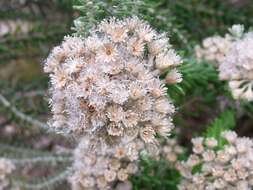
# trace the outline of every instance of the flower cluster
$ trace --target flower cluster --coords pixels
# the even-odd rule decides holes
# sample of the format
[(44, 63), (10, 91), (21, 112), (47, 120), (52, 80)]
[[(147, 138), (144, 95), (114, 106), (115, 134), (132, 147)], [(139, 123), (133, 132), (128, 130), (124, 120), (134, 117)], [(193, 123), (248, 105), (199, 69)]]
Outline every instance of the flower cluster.
[[(112, 189), (117, 183), (122, 182), (127, 182), (128, 176), (134, 174), (138, 171), (138, 166), (139, 152), (144, 149), (144, 143), (140, 139), (136, 138), (129, 134), (127, 141), (123, 141), (116, 145), (112, 146), (108, 146), (107, 143), (103, 142), (103, 139), (92, 139), (87, 137), (83, 137), (78, 147), (76, 148), (74, 156), (75, 159), (73, 169), (74, 173), (69, 180), (72, 186), (72, 190), (78, 190), (89, 189), (94, 190), (101, 189)], [(151, 150), (149, 153), (153, 155), (152, 150), (158, 150), (154, 147), (150, 147), (149, 150)], [(135, 139), (129, 142), (130, 138), (134, 138)]]
[(177, 166), (182, 176), (182, 180), (178, 187), (181, 190), (191, 190), (195, 189), (206, 190), (225, 189), (234, 190), (250, 190), (253, 185), (253, 143), (252, 139), (244, 137), (237, 137), (237, 134), (233, 131), (224, 131), (221, 135), (224, 139), (226, 143), (222, 149), (217, 149), (217, 141), (213, 138), (204, 138), (200, 137), (192, 139), (193, 147), (193, 154), (190, 155), (187, 161), (182, 162)]
[[(158, 134), (163, 137), (167, 137), (173, 127), (171, 116), (176, 109), (166, 95), (167, 91), (165, 83), (173, 84), (181, 81), (181, 74), (175, 69), (182, 61), (170, 47), (166, 34), (159, 34), (146, 23), (136, 17), (121, 19), (112, 18), (104, 20), (92, 30), (87, 38), (77, 37), (66, 37), (61, 46), (55, 47), (45, 63), (44, 70), (50, 74), (51, 88), (51, 102), (53, 117), (50, 123), (51, 127), (65, 134), (73, 134), (81, 140), (75, 151), (73, 169), (73, 175), (69, 180), (74, 190), (91, 189), (111, 189), (120, 181), (127, 181), (128, 176), (137, 172), (139, 156), (141, 151), (150, 155), (158, 155), (159, 151), (155, 135)], [(162, 82), (159, 78), (160, 74), (166, 75)]]
[(195, 48), (195, 54), (198, 61), (200, 61), (203, 59), (211, 63), (215, 66), (218, 66), (224, 59), (226, 54), (229, 50), (230, 47), (232, 43), (232, 40), (230, 36), (228, 35), (225, 36), (227, 37), (216, 36), (208, 37), (204, 39), (202, 43), (202, 47), (198, 45)]
[(241, 98), (246, 100), (251, 101), (253, 100), (253, 94), (252, 90), (253, 80), (253, 54), (252, 50), (253, 46), (253, 32), (250, 32), (243, 35), (245, 36), (241, 39), (236, 40), (231, 47), (224, 60), (220, 65), (219, 70), (219, 76), (221, 80), (225, 80), (229, 81), (229, 86), (232, 92), (234, 98), (237, 99)]
[(169, 164), (173, 164), (177, 163), (178, 159), (178, 157), (184, 153), (183, 147), (179, 145), (176, 138), (169, 138), (165, 140), (165, 144), (161, 147), (160, 153), (160, 157), (165, 159)]
[(0, 158), (0, 189), (2, 190), (6, 189), (9, 185), (10, 182), (8, 178), (8, 175), (12, 173), (12, 172), (15, 168), (14, 164), (10, 161), (4, 158)]
[[(143, 141), (147, 143), (151, 143), (155, 140), (154, 135), (157, 133), (163, 136), (167, 136), (173, 126), (171, 120), (171, 116), (174, 112), (175, 108), (171, 102), (166, 96), (165, 82), (172, 83), (176, 83), (181, 81), (181, 76), (177, 71), (175, 67), (181, 63), (180, 57), (170, 48), (165, 34), (159, 34), (155, 31), (146, 23), (136, 17), (120, 20), (113, 18), (104, 20), (96, 27), (92, 30), (87, 38), (75, 37), (66, 37), (63, 43), (59, 46), (55, 47), (45, 63), (44, 70), (50, 74), (51, 84), (51, 102), (53, 118), (49, 125), (60, 132), (67, 133), (71, 133), (77, 135), (99, 135), (104, 138), (121, 138), (125, 136), (126, 131), (138, 129), (137, 132)], [(167, 73), (165, 80), (161, 81), (158, 76), (162, 73)]]
[(217, 36), (209, 37), (203, 40), (203, 47), (196, 46), (195, 51), (196, 56), (198, 60), (204, 59), (210, 62), (216, 66), (219, 70), (219, 76), (220, 80), (225, 80), (229, 82), (229, 86), (235, 99), (245, 99), (249, 101), (253, 101), (252, 83), (253, 75), (252, 77), (253, 65), (253, 55), (252, 51), (253, 45), (253, 32), (244, 33), (244, 25), (234, 25), (229, 29), (229, 33), (224, 36), (226, 37)]
[(195, 48), (195, 54), (198, 61), (200, 61), (203, 59), (211, 63), (216, 67), (218, 67), (224, 60), (231, 47), (233, 46), (233, 43), (242, 37), (244, 32), (244, 26), (242, 25), (237, 24), (228, 29), (229, 33), (226, 34), (225, 37), (219, 36), (217, 35), (205, 38), (202, 43), (202, 46), (197, 45)]

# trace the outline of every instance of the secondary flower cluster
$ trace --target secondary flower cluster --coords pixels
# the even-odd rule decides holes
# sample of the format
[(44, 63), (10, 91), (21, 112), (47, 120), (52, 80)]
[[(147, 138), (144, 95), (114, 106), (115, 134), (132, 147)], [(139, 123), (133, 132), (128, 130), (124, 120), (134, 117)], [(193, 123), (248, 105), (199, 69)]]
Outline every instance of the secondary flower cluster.
[(241, 25), (234, 25), (229, 29), (229, 33), (223, 37), (219, 36), (209, 37), (203, 40), (203, 47), (197, 46), (196, 45), (195, 52), (197, 59), (204, 59), (214, 64), (219, 70), (219, 76), (220, 80), (225, 80), (229, 82), (229, 86), (235, 99), (245, 99), (249, 101), (253, 101), (253, 95), (252, 88), (253, 78), (252, 74), (253, 70), (253, 55), (252, 51), (253, 45), (253, 32), (244, 33), (244, 27)]
[(211, 63), (215, 66), (218, 67), (224, 60), (231, 47), (233, 46), (233, 42), (234, 42), (242, 37), (244, 30), (244, 26), (242, 25), (233, 25), (232, 27), (228, 29), (230, 31), (224, 37), (217, 35), (205, 38), (202, 43), (202, 46), (198, 45), (195, 46), (195, 54), (198, 61), (205, 60)]
[(228, 80), (229, 82), (229, 87), (231, 88), (233, 96), (237, 99), (240, 98), (247, 99), (245, 100), (252, 101), (253, 99), (253, 94), (252, 90), (253, 80), (253, 54), (252, 50), (253, 46), (253, 32), (249, 32), (249, 33), (244, 34), (244, 37), (234, 42), (226, 56), (224, 60), (220, 65), (219, 69), (220, 73), (219, 76), (221, 80)]
[(221, 134), (224, 139), (226, 143), (222, 149), (217, 150), (217, 141), (213, 138), (204, 138), (200, 137), (192, 139), (193, 147), (193, 154), (190, 155), (187, 161), (182, 162), (177, 166), (182, 176), (182, 181), (178, 186), (179, 190), (193, 190), (197, 189), (204, 190), (226, 189), (233, 190), (250, 190), (253, 185), (253, 143), (252, 139), (245, 137), (237, 137), (236, 133), (232, 131), (226, 131)]
[(15, 168), (14, 164), (10, 161), (6, 159), (2, 158), (0, 158), (0, 189), (2, 190), (6, 189), (9, 185), (10, 182), (8, 178), (8, 175), (12, 173), (13, 170), (15, 170)]
[(100, 190), (108, 189), (112, 189), (120, 182), (126, 182), (129, 175), (135, 174), (139, 170), (138, 166), (139, 152), (144, 149), (144, 143), (140, 139), (130, 136), (128, 137), (135, 139), (131, 141), (126, 139), (118, 144), (113, 146), (109, 146), (101, 139), (93, 139), (86, 137), (82, 139), (79, 145), (76, 149), (74, 154), (75, 160), (73, 168), (74, 173), (69, 180), (72, 186), (72, 190), (78, 190), (89, 189), (93, 190), (102, 189)]
[(184, 153), (183, 147), (179, 145), (176, 138), (169, 138), (165, 140), (165, 144), (161, 147), (160, 154), (160, 158), (164, 158), (168, 163), (172, 165), (173, 164), (177, 163), (178, 159), (178, 157)]
[(218, 67), (220, 62), (221, 63), (224, 60), (225, 56), (229, 50), (230, 47), (232, 43), (232, 40), (230, 36), (228, 35), (227, 35), (224, 37), (219, 36), (215, 35), (217, 36), (208, 37), (203, 40), (202, 45), (202, 46), (197, 45), (195, 48), (195, 54), (198, 61), (200, 61), (203, 59), (209, 62)]
[(155, 31), (145, 22), (135, 17), (123, 19), (119, 20), (112, 18), (102, 21), (97, 27), (90, 32), (90, 36), (84, 39), (80, 37), (66, 37), (63, 43), (59, 46), (54, 48), (51, 54), (46, 61), (44, 70), (50, 74), (51, 84), (51, 102), (53, 115), (53, 119), (50, 123), (53, 128), (64, 133), (72, 133), (76, 135), (82, 135), (86, 134), (95, 135), (100, 134), (103, 138), (112, 137), (119, 138), (124, 136), (125, 131), (138, 128), (137, 132), (143, 141), (147, 143), (154, 142), (156, 132), (162, 136), (167, 136), (173, 126), (171, 120), (171, 116), (175, 109), (171, 102), (166, 95), (166, 89), (163, 82), (159, 79), (159, 74), (167, 72), (167, 76), (165, 80), (170, 83), (181, 82), (181, 76), (177, 71), (175, 67), (181, 63), (181, 59), (176, 54), (168, 45), (168, 40), (164, 34), (159, 34)]

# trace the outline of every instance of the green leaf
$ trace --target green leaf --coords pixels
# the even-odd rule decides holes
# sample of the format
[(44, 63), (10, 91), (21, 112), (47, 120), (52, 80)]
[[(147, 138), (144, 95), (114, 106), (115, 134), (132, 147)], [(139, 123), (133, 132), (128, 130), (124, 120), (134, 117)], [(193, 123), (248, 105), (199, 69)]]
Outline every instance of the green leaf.
[(233, 111), (229, 110), (225, 110), (225, 111), (221, 113), (219, 117), (216, 118), (213, 122), (207, 129), (204, 135), (206, 137), (211, 137), (215, 138), (218, 142), (218, 149), (222, 148), (224, 146), (225, 142), (225, 140), (221, 137), (221, 133), (224, 131), (233, 129), (235, 127), (236, 123), (235, 118), (235, 114)]

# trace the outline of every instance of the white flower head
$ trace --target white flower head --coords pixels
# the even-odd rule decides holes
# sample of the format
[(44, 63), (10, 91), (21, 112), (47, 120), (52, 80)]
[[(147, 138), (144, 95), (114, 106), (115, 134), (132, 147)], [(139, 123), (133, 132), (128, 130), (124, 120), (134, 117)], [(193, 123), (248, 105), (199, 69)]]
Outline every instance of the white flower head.
[[(181, 59), (168, 44), (168, 38), (163, 34), (158, 34), (150, 25), (136, 17), (122, 19), (112, 18), (104, 20), (91, 30), (88, 37), (66, 37), (61, 45), (55, 48), (49, 56), (45, 63), (45, 71), (49, 73), (51, 86), (50, 90), (51, 96), (50, 102), (53, 115), (49, 123), (51, 127), (60, 132), (73, 135), (81, 140), (75, 151), (73, 169), (73, 175), (70, 179), (73, 189), (109, 189), (119, 181), (126, 181), (129, 175), (135, 173), (138, 169), (126, 166), (131, 163), (135, 164), (139, 159), (139, 153), (145, 150), (149, 153), (158, 154), (156, 134), (167, 137), (173, 127), (172, 118), (175, 108), (171, 101), (166, 95), (165, 81), (160, 81), (158, 74), (162, 72), (156, 66), (157, 59), (162, 65), (162, 70), (171, 70), (181, 63)], [(180, 75), (177, 71), (173, 76), (178, 83)], [(164, 58), (156, 57), (164, 52)], [(151, 119), (156, 117), (155, 122)]]
[[(168, 70), (172, 70), (168, 77), (176, 83), (181, 81), (181, 76), (179, 72), (175, 70), (177, 65), (181, 63), (181, 59), (168, 44), (168, 38), (163, 34), (159, 34), (149, 25), (136, 17), (127, 18), (120, 20), (114, 17), (104, 20), (90, 31), (90, 35), (86, 38), (76, 37), (68, 37), (64, 39), (64, 42), (51, 53), (45, 64), (45, 70), (50, 73), (52, 98), (51, 102), (53, 115), (53, 119), (50, 123), (52, 127), (61, 130), (65, 133), (71, 133), (78, 137), (88, 134), (105, 138), (125, 138), (126, 131), (131, 130), (137, 130), (137, 134), (142, 134), (144, 126), (149, 124), (153, 135), (148, 135), (144, 138), (146, 142), (151, 142), (156, 132), (167, 136), (172, 128), (171, 122), (164, 123), (157, 128), (152, 123), (151, 119), (152, 115), (159, 114), (160, 116), (157, 122), (162, 121), (166, 118), (170, 119), (175, 109), (172, 103), (166, 96), (165, 81), (158, 80), (157, 69)], [(152, 47), (156, 49), (146, 49), (145, 47)], [(157, 63), (163, 66), (156, 67)], [(158, 54), (152, 52), (158, 50)]]
[(178, 70), (174, 68), (175, 69), (173, 69), (167, 73), (167, 74), (165, 79), (167, 84), (174, 84), (182, 82), (183, 78), (182, 80), (182, 74), (178, 72)]
[(135, 139), (134, 141), (124, 143), (122, 142), (114, 146), (109, 146), (101, 139), (84, 136), (81, 140), (74, 152), (73, 172), (69, 180), (73, 190), (92, 188), (93, 189), (112, 189), (114, 184), (120, 181), (127, 181), (129, 175), (135, 174), (139, 170), (138, 163), (139, 156), (138, 153), (143, 150), (144, 146), (139, 146), (139, 139)]
[(159, 54), (158, 55), (156, 58), (156, 68), (162, 71), (172, 66), (176, 66), (182, 63), (182, 62), (179, 56), (177, 55), (176, 54), (173, 50), (169, 50), (168, 52), (163, 52)]
[[(189, 156), (187, 160), (183, 162), (177, 163), (177, 167), (182, 176), (182, 179), (178, 187), (186, 187), (192, 189), (199, 189), (201, 183), (201, 189), (209, 189), (213, 187), (216, 189), (252, 189), (252, 177), (251, 175), (253, 171), (252, 163), (253, 147), (253, 140), (249, 138), (243, 137), (238, 137), (236, 133), (232, 131), (225, 131), (220, 135), (227, 140), (225, 146), (217, 150), (216, 148), (217, 142), (214, 138), (206, 138), (200, 137), (192, 139), (193, 145), (193, 153)], [(202, 147), (202, 151), (199, 153), (198, 151), (194, 151), (194, 148), (200, 147), (203, 143), (205, 142), (206, 147)], [(199, 163), (200, 168), (196, 174), (192, 174), (193, 169)]]
[(216, 67), (218, 67), (225, 58), (225, 57), (231, 46), (233, 41), (230, 37), (230, 36), (223, 37), (215, 35), (215, 36), (208, 37), (203, 40), (202, 45), (203, 46), (197, 45), (195, 48), (195, 53), (196, 57), (199, 62), (203, 59), (212, 64)]
[[(232, 44), (229, 51), (227, 53), (224, 60), (222, 62), (219, 67), (219, 76), (221, 80), (225, 80), (229, 82), (229, 86), (231, 90), (232, 94), (235, 99), (245, 99), (249, 101), (253, 101), (253, 91), (252, 93), (253, 77), (252, 73), (253, 71), (253, 55), (252, 51), (253, 45), (253, 32), (248, 32), (241, 38), (238, 37)], [(240, 26), (235, 27), (237, 32), (241, 31)]]

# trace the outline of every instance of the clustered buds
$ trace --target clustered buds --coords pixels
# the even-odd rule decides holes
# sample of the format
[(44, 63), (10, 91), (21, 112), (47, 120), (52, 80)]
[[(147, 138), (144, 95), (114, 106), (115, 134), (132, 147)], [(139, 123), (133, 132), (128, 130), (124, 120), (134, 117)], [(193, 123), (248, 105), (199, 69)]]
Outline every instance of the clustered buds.
[(202, 43), (202, 46), (198, 45), (195, 46), (195, 54), (198, 61), (205, 60), (211, 63), (215, 66), (218, 67), (224, 60), (231, 47), (233, 46), (233, 42), (234, 42), (242, 37), (244, 33), (244, 26), (242, 25), (233, 25), (232, 27), (228, 29), (229, 33), (227, 33), (224, 37), (217, 35), (205, 38)]
[(208, 37), (204, 39), (202, 43), (202, 47), (198, 45), (195, 48), (195, 53), (197, 60), (201, 61), (201, 59), (208, 61), (214, 65), (216, 66), (220, 65), (218, 64), (223, 61), (232, 43), (232, 40), (230, 36), (228, 35), (227, 35), (224, 37), (219, 36), (215, 35), (217, 36)]
[(135, 174), (139, 170), (138, 166), (139, 152), (144, 149), (144, 143), (140, 139), (136, 139), (128, 142), (124, 141), (116, 145), (110, 146), (98, 139), (92, 139), (87, 137), (82, 139), (75, 151), (74, 158), (74, 163), (73, 167), (74, 173), (69, 180), (72, 186), (72, 190), (82, 190), (86, 189), (95, 190), (99, 189), (103, 190), (108, 189), (113, 189), (118, 183), (123, 182), (127, 182), (129, 175)]
[(171, 117), (175, 109), (172, 103), (166, 96), (167, 89), (164, 84), (159, 78), (159, 74), (167, 72), (167, 81), (174, 83), (181, 81), (181, 76), (177, 71), (175, 67), (181, 63), (180, 59), (172, 49), (169, 49), (168, 40), (164, 34), (159, 34), (155, 31), (146, 23), (136, 17), (120, 20), (113, 18), (107, 19), (103, 21), (94, 29), (90, 32), (90, 36), (86, 38), (76, 37), (66, 37), (63, 43), (59, 46), (54, 48), (52, 52), (46, 61), (44, 68), (46, 72), (50, 73), (51, 85), (51, 101), (53, 116), (50, 126), (55, 129), (64, 133), (71, 133), (75, 135), (99, 135), (105, 138), (110, 137), (119, 138), (123, 137), (126, 131), (138, 128), (139, 135), (144, 142), (149, 143), (154, 142), (154, 135), (158, 133), (163, 136), (167, 136), (172, 128)]
[(7, 188), (9, 186), (10, 182), (8, 178), (8, 174), (9, 176), (13, 171), (14, 169), (15, 171), (15, 165), (10, 161), (4, 158), (0, 158), (0, 189), (3, 190)]
[(220, 65), (219, 70), (219, 76), (221, 80), (225, 80), (229, 81), (229, 86), (232, 92), (234, 98), (237, 99), (241, 98), (246, 100), (251, 101), (253, 100), (253, 94), (252, 90), (253, 80), (253, 51), (252, 53), (253, 45), (253, 32), (250, 32), (243, 35), (245, 36), (241, 39), (236, 40), (231, 47), (224, 60)]
[(224, 131), (221, 135), (224, 139), (226, 143), (222, 149), (217, 149), (218, 142), (213, 138), (205, 138), (199, 137), (192, 139), (193, 147), (193, 153), (189, 156), (188, 160), (180, 163), (177, 166), (182, 176), (181, 182), (178, 186), (179, 190), (193, 190), (197, 189), (214, 190), (218, 189), (241, 190), (250, 190), (253, 186), (253, 143), (252, 139), (245, 137), (238, 137), (234, 131)]
[(253, 101), (253, 95), (252, 88), (253, 78), (252, 74), (253, 70), (253, 55), (252, 51), (253, 45), (253, 32), (244, 33), (244, 27), (241, 25), (234, 25), (229, 29), (229, 33), (223, 37), (219, 36), (209, 37), (203, 40), (203, 47), (196, 46), (195, 51), (196, 56), (198, 60), (202, 59), (202, 58), (214, 64), (219, 70), (219, 76), (220, 80), (225, 80), (229, 82), (229, 86), (235, 99), (245, 99), (249, 101)]
[(165, 159), (168, 163), (168, 164), (172, 165), (178, 162), (178, 157), (184, 153), (184, 149), (183, 148), (178, 142), (176, 138), (169, 138), (165, 140), (165, 142), (161, 148), (160, 153), (160, 158), (161, 158)]

